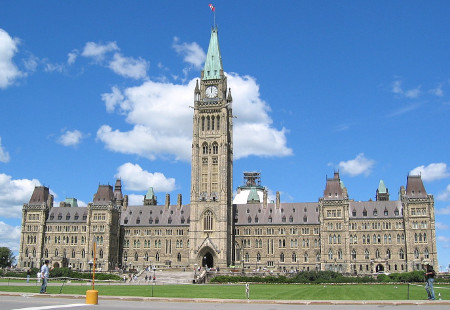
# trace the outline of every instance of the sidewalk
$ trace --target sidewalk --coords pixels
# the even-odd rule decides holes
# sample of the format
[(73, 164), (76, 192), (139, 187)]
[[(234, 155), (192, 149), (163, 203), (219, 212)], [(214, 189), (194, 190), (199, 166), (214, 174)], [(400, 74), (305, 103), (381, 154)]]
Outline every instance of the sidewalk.
[[(399, 306), (412, 305), (450, 305), (450, 300), (437, 300), (433, 301), (423, 300), (369, 300), (365, 301), (343, 300), (258, 300), (234, 299), (200, 298), (175, 298), (153, 297), (112, 296), (98, 296), (99, 304), (103, 300), (132, 301), (144, 301), (167, 302), (204, 303), (213, 303), (258, 304), (276, 304), (299, 305), (378, 305), (382, 306), (389, 305)], [(85, 300), (85, 295), (57, 294), (49, 294), (4, 292), (0, 292), (0, 296), (22, 296), (28, 298), (61, 298)]]

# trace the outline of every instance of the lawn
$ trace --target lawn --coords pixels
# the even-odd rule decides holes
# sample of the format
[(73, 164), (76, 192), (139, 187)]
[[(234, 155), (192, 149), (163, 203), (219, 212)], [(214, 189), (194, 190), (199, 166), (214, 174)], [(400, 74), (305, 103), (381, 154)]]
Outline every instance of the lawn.
[[(295, 284), (250, 284), (250, 299), (281, 300), (408, 300), (408, 285), (375, 284), (365, 285), (317, 285)], [(245, 286), (241, 284), (231, 285), (157, 285), (153, 286), (153, 297), (192, 298), (245, 299)], [(94, 288), (99, 291), (99, 296), (133, 296), (152, 297), (152, 285), (98, 285)], [(48, 292), (52, 294), (68, 294), (85, 295), (90, 286), (67, 285), (61, 286), (48, 286)], [(0, 291), (37, 293), (40, 287), (32, 286), (3, 286), (0, 282)], [(426, 293), (423, 286), (410, 285), (409, 300), (426, 300)], [(450, 285), (437, 285), (444, 288), (435, 288), (436, 296), (441, 292), (441, 298), (445, 300), (450, 299)]]

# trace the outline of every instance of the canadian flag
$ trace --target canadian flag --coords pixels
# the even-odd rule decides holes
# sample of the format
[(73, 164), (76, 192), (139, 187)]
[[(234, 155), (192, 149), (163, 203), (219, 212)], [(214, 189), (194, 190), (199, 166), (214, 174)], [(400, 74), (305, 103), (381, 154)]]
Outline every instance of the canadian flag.
[(213, 4), (209, 4), (210, 9), (214, 12), (215, 12), (215, 6), (214, 8)]

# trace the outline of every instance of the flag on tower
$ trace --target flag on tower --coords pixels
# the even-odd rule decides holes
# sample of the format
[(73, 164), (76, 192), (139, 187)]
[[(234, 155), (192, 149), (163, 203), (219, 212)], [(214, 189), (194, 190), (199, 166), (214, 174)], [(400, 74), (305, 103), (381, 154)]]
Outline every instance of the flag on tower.
[(210, 9), (214, 12), (215, 12), (215, 6), (214, 8), (213, 4), (209, 4)]

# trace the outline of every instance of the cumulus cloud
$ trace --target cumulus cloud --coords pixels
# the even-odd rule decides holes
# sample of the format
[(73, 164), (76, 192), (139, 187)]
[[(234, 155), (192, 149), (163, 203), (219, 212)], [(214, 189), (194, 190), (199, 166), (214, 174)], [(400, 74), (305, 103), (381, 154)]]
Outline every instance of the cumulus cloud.
[(59, 137), (58, 142), (63, 145), (66, 146), (77, 146), (81, 141), (83, 137), (83, 135), (79, 130), (75, 130), (71, 131), (67, 130)]
[(32, 180), (26, 179), (21, 179), (13, 180), (12, 177), (5, 174), (0, 174), (0, 217), (11, 218), (21, 218), (21, 214), (23, 203), (28, 202), (31, 196), (35, 186), (41, 186), (39, 180), (33, 179)]
[(9, 162), (10, 158), (9, 153), (2, 147), (1, 140), (1, 136), (0, 139), (0, 162), (6, 163)]
[(92, 58), (97, 61), (102, 61), (105, 57), (106, 54), (113, 51), (119, 50), (119, 47), (118, 47), (116, 42), (110, 42), (106, 44), (97, 43), (93, 42), (87, 42), (81, 54), (82, 56)]
[(422, 165), (411, 170), (410, 175), (421, 175), (422, 179), (425, 181), (432, 181), (442, 179), (450, 176), (449, 170), (446, 164), (447, 163), (432, 163), (427, 166)]
[(401, 80), (397, 80), (393, 82), (392, 87), (392, 92), (395, 94), (408, 98), (412, 99), (417, 98), (419, 97), (421, 93), (420, 86), (417, 87), (412, 89), (407, 90), (403, 90), (402, 86), (402, 82)]
[(118, 74), (124, 77), (138, 79), (145, 78), (147, 75), (147, 70), (149, 65), (147, 61), (141, 58), (137, 59), (130, 57), (125, 57), (119, 53), (115, 53), (112, 60), (109, 64), (109, 68)]
[(7, 247), (11, 250), (16, 253), (19, 251), (21, 228), (20, 226), (13, 226), (6, 223), (2, 221), (0, 221), (0, 243), (3, 247)]
[[(117, 87), (113, 87), (112, 92), (101, 95), (108, 111), (125, 115), (127, 122), (134, 126), (131, 130), (123, 132), (106, 125), (101, 126), (97, 132), (97, 138), (104, 143), (107, 148), (113, 151), (130, 154), (136, 154), (153, 160), (159, 157), (172, 157), (178, 160), (190, 161), (191, 157), (192, 129), (192, 110), (188, 107), (193, 104), (193, 91), (195, 87), (196, 79), (192, 79), (188, 84), (175, 84), (163, 82), (146, 81), (142, 85), (128, 88), (122, 91)], [(288, 148), (286, 135), (289, 131), (285, 128), (277, 129), (272, 126), (272, 120), (269, 115), (270, 107), (260, 98), (259, 87), (254, 78), (247, 76), (242, 77), (232, 72), (228, 77), (228, 85), (232, 88), (233, 104), (233, 114), (237, 116), (234, 122), (234, 155), (236, 159), (252, 155), (261, 156), (287, 156), (292, 154), (292, 149)]]
[(445, 242), (450, 242), (450, 237), (442, 236), (438, 236), (437, 239), (438, 241)]
[(175, 178), (167, 178), (164, 174), (157, 172), (151, 173), (142, 169), (138, 164), (126, 163), (118, 167), (115, 177), (121, 179), (124, 185), (125, 189), (135, 191), (146, 191), (149, 187), (153, 187), (155, 192), (172, 192), (175, 188)]
[(364, 153), (361, 153), (357, 155), (355, 159), (352, 159), (347, 161), (343, 161), (339, 162), (339, 167), (342, 172), (342, 173), (347, 174), (351, 176), (356, 176), (362, 174), (366, 175), (366, 176), (370, 174), (375, 162), (374, 160), (367, 159), (364, 155)]
[(79, 54), (78, 50), (74, 49), (72, 52), (68, 53), (67, 57), (68, 57), (67, 63), (70, 65), (74, 64)]
[(447, 185), (446, 190), (441, 193), (437, 196), (437, 200), (446, 201), (450, 200), (450, 185)]
[(143, 204), (144, 199), (144, 195), (129, 194), (128, 197), (128, 205), (131, 206), (138, 206)]
[(12, 60), (14, 56), (17, 51), (18, 39), (14, 39), (4, 30), (0, 28), (0, 88), (5, 89), (13, 83), (17, 79), (24, 75), (17, 67)]
[(200, 69), (205, 60), (206, 55), (202, 48), (195, 42), (189, 43), (183, 42), (185, 43), (179, 43), (179, 39), (175, 36), (173, 44), (173, 47), (178, 54), (183, 56), (183, 60), (187, 63), (193, 65), (195, 68)]

